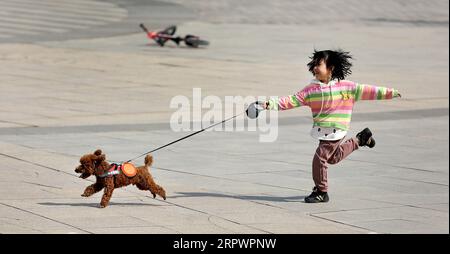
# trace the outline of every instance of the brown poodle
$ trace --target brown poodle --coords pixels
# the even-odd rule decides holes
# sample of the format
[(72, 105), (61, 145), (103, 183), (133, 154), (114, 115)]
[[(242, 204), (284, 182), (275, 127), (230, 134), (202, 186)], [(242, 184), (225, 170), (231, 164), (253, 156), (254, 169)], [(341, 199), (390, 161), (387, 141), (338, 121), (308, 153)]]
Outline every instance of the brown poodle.
[(165, 200), (166, 198), (165, 190), (160, 186), (155, 183), (148, 169), (151, 165), (153, 161), (153, 158), (150, 154), (145, 157), (145, 166), (136, 167), (137, 173), (134, 177), (129, 177), (119, 171), (113, 171), (110, 169), (115, 169), (115, 165), (107, 163), (105, 155), (99, 148), (92, 154), (83, 155), (80, 159), (80, 164), (75, 170), (76, 173), (81, 173), (80, 178), (84, 179), (92, 175), (96, 175), (96, 182), (86, 188), (84, 192), (81, 196), (88, 197), (96, 193), (105, 188), (100, 205), (103, 208), (108, 205), (114, 189), (132, 184), (137, 186), (138, 189), (143, 190), (148, 190), (152, 193), (154, 198), (158, 195)]

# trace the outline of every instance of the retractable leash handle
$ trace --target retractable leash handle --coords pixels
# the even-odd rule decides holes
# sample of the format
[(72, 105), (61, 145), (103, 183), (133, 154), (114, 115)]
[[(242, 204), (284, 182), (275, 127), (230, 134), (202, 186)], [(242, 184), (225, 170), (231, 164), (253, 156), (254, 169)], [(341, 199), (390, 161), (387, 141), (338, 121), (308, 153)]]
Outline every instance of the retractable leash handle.
[(246, 111), (247, 116), (252, 119), (256, 119), (261, 111), (263, 111), (266, 109), (261, 105), (263, 105), (266, 103), (261, 101), (257, 101), (250, 104)]

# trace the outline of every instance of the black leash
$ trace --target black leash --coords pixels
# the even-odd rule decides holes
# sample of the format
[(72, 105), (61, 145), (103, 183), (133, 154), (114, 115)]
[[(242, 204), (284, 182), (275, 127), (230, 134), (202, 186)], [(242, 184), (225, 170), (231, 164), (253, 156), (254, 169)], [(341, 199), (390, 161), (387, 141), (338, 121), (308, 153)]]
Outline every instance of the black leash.
[(235, 118), (240, 115), (241, 115), (247, 111), (245, 111), (241, 113), (233, 116), (220, 122), (209, 126), (193, 133), (181, 138), (171, 142), (167, 144), (152, 150), (144, 153), (134, 158), (127, 161), (126, 162), (128, 163), (134, 160), (143, 156), (161, 149), (183, 140), (197, 134), (202, 132), (208, 129), (223, 123)]

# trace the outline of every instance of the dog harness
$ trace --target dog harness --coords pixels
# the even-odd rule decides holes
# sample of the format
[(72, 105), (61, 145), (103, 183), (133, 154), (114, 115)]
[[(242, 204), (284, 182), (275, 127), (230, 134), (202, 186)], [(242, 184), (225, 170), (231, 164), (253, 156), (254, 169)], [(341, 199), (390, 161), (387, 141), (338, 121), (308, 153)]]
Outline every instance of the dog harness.
[(108, 177), (119, 174), (123, 173), (125, 176), (129, 177), (133, 177), (137, 174), (137, 170), (135, 166), (133, 164), (126, 162), (127, 163), (119, 164), (113, 163), (106, 173), (105, 173), (99, 176), (102, 177)]
[(119, 165), (115, 163), (114, 162), (111, 166), (111, 168), (105, 173), (99, 176), (101, 177), (104, 178), (102, 177), (107, 177), (119, 174), (121, 173), (122, 167), (124, 165)]

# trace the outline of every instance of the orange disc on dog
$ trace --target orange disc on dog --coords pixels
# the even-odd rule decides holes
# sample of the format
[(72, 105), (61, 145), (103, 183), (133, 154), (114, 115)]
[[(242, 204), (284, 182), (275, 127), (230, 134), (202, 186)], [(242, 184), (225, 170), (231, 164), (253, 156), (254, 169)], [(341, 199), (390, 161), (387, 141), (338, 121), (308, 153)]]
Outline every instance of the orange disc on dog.
[(122, 167), (122, 171), (125, 175), (129, 177), (133, 177), (137, 174), (137, 170), (133, 164), (129, 163), (124, 163)]

